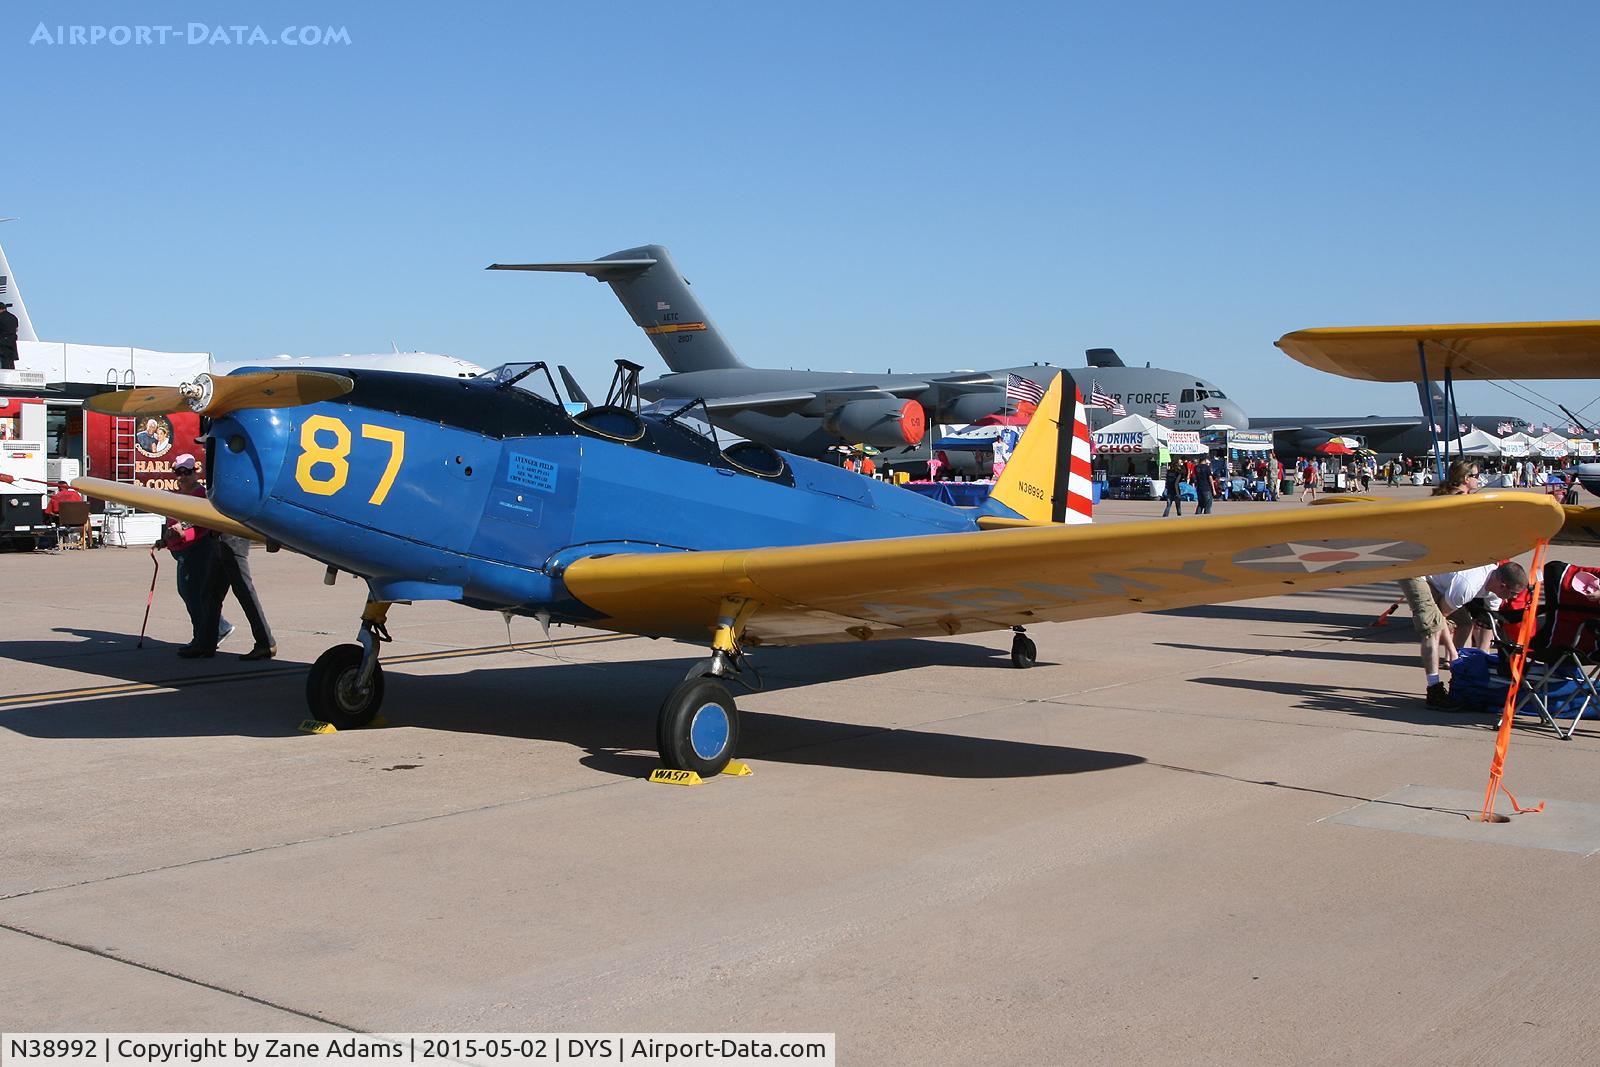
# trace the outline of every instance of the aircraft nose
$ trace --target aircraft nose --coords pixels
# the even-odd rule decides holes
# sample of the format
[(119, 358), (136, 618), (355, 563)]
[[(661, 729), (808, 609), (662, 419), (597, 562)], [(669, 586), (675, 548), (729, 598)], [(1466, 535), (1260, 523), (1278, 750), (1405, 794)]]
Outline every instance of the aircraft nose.
[(1224, 401), (1222, 412), (1224, 417), (1222, 421), (1239, 429), (1248, 429), (1250, 424), (1248, 418), (1239, 406), (1231, 401)]
[(275, 468), (281, 444), (276, 433), (278, 420), (273, 412), (240, 411), (213, 422), (210, 433), (215, 444), (212, 456), (214, 471), (210, 488), (213, 501), (225, 514), (246, 522), (258, 512), (264, 500), (269, 482), (267, 472)]

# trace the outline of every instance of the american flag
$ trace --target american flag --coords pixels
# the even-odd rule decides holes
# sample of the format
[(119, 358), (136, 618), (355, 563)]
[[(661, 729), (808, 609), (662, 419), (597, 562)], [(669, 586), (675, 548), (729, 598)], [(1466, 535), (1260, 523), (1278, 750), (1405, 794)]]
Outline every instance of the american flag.
[(670, 303), (658, 300), (656, 304), (656, 310), (661, 311), (666, 311), (671, 309)]
[(1118, 416), (1125, 416), (1127, 413), (1124, 405), (1119, 401), (1113, 401), (1110, 410), (1111, 414)]
[(1515, 427), (1513, 423), (1503, 421), (1497, 425), (1497, 433), (1501, 435), (1507, 435), (1514, 431)]
[(1042, 402), (1044, 390), (1040, 385), (1030, 379), (1013, 374), (1008, 374), (1007, 389), (1006, 394), (1008, 403), (1019, 405), (1025, 403), (1036, 405)]
[(0, 296), (3, 296), (7, 293), (8, 279), (6, 275), (0, 275)]
[(1216, 420), (1222, 418), (1222, 412), (1220, 407), (1208, 406), (1204, 408), (1204, 418)]
[(1098, 382), (1092, 382), (1090, 405), (1114, 411), (1118, 405), (1118, 401), (1108, 395), (1103, 393)]
[(1172, 403), (1164, 403), (1156, 405), (1154, 414), (1158, 418), (1172, 418), (1176, 417), (1176, 405)]
[(1460, 423), (1458, 426), (1458, 436), (1464, 436), (1469, 432), (1471, 428), (1468, 424)]
[(1584, 432), (1581, 427), (1574, 425), (1569, 425), (1567, 428), (1568, 435), (1574, 437), (1578, 436)]

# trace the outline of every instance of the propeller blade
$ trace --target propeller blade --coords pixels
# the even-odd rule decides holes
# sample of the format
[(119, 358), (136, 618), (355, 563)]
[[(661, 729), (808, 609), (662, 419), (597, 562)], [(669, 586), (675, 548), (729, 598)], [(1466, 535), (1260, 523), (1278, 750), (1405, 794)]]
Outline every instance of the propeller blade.
[(326, 372), (297, 370), (246, 373), (219, 377), (201, 373), (193, 382), (174, 387), (145, 387), (99, 394), (86, 400), (87, 408), (101, 413), (128, 416), (165, 414), (187, 410), (211, 417), (219, 417), (233, 411), (250, 408), (286, 408), (319, 402), (348, 393), (355, 385), (350, 377)]
[(197, 410), (202, 414), (215, 418), (236, 410), (252, 408), (287, 408), (320, 402), (346, 394), (354, 388), (354, 380), (346, 376), (319, 371), (275, 371), (239, 374), (209, 378), (209, 393), (202, 395)]
[(96, 412), (114, 415), (151, 415), (166, 414), (187, 409), (187, 402), (179, 387), (142, 387), (94, 395), (86, 400), (85, 406)]

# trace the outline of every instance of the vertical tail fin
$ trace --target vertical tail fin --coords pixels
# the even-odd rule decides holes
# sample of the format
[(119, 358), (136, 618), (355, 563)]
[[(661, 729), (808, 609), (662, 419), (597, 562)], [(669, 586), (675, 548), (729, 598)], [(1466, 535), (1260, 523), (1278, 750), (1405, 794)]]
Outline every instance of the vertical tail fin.
[[(1092, 522), (1092, 495), (1089, 433), (1083, 401), (1069, 374), (1057, 374), (1000, 475), (977, 521), (984, 528), (1055, 523), (1079, 524)], [(1071, 407), (1065, 401), (1070, 389)]]
[(637, 326), (642, 328), (671, 370), (678, 372), (745, 367), (704, 311), (663, 246), (649, 245), (616, 252), (595, 261), (524, 264), (493, 264), (487, 269), (583, 273), (609, 284)]
[[(8, 263), (3, 248), (0, 248), (0, 303), (13, 305), (10, 311), (19, 321), (18, 339), (24, 341), (38, 341), (37, 337), (17, 286), (15, 277)], [(2, 218), (0, 222), (15, 221), (10, 218)]]

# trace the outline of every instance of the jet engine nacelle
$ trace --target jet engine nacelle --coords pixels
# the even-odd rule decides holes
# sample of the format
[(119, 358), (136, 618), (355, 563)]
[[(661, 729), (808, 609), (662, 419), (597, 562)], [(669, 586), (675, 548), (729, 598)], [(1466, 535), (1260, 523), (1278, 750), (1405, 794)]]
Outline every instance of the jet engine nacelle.
[(864, 443), (879, 448), (896, 448), (921, 442), (926, 426), (925, 412), (917, 401), (894, 398), (877, 398), (850, 401), (828, 412), (824, 419), (824, 429), (846, 443)]
[(939, 406), (939, 422), (964, 425), (975, 422), (984, 417), (1004, 411), (1007, 406), (1006, 396), (1003, 392), (996, 391), (965, 394)]

